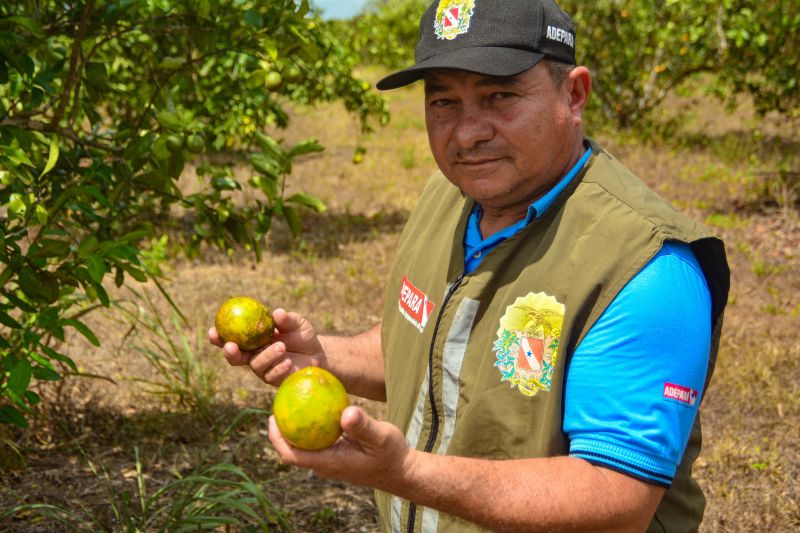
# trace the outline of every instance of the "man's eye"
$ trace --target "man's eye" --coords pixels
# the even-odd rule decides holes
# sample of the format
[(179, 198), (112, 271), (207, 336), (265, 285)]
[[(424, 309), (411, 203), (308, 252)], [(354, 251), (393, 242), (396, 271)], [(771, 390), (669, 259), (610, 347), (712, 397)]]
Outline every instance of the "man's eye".
[(451, 105), (453, 101), (448, 99), (438, 99), (431, 101), (431, 105), (435, 107), (445, 107)]
[(498, 93), (493, 93), (491, 97), (494, 100), (506, 100), (514, 96), (514, 94), (509, 92), (496, 92)]

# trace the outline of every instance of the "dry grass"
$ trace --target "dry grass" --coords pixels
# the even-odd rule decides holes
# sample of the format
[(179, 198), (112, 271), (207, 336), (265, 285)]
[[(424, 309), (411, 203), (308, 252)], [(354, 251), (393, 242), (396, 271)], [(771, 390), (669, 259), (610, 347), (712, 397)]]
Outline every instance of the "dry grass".
[[(796, 531), (800, 526), (800, 423), (800, 344), (797, 330), (800, 314), (800, 226), (795, 210), (764, 208), (753, 195), (754, 170), (747, 156), (752, 146), (737, 143), (736, 128), (751, 128), (750, 118), (739, 116), (715, 131), (706, 148), (680, 147), (670, 143), (645, 145), (610, 132), (597, 137), (652, 186), (692, 216), (714, 225), (726, 239), (733, 275), (733, 287), (716, 374), (703, 407), (705, 445), (696, 472), (707, 493), (708, 505), (703, 531)], [(85, 372), (106, 376), (114, 381), (77, 379), (43, 390), (49, 401), (33, 432), (13, 436), (25, 458), (9, 454), (0, 485), (0, 511), (20, 502), (44, 502), (66, 508), (82, 518), (86, 529), (116, 529), (108, 508), (108, 483), (92, 472), (88, 463), (106, 466), (114, 493), (135, 495), (134, 448), (139, 447), (147, 480), (155, 486), (190, 472), (199, 464), (232, 461), (260, 482), (275, 503), (283, 507), (296, 531), (372, 531), (376, 525), (371, 492), (317, 479), (305, 472), (279, 465), (265, 437), (266, 416), (257, 414), (242, 421), (230, 435), (222, 434), (243, 407), (268, 408), (271, 391), (245, 370), (227, 368), (217, 350), (201, 343), (195, 354), (200, 362), (214, 377), (213, 398), (203, 410), (179, 409), (171, 399), (150, 396), (131, 378), (152, 378), (152, 369), (133, 348), (147, 339), (148, 331), (134, 328), (118, 310), (91, 315), (91, 325), (104, 341), (100, 350), (74, 337), (66, 348)], [(175, 336), (202, 337), (220, 301), (233, 294), (246, 294), (305, 314), (324, 332), (344, 333), (360, 331), (378, 321), (383, 289), (400, 231), (428, 174), (434, 169), (421, 116), (421, 91), (418, 87), (389, 94), (393, 124), (369, 136), (360, 136), (358, 126), (337, 106), (295, 112), (287, 143), (316, 135), (328, 150), (299, 164), (289, 187), (316, 192), (329, 206), (328, 212), (304, 218), (302, 238), (291, 242), (284, 227), (277, 225), (264, 260), (256, 265), (244, 252), (231, 258), (210, 250), (196, 261), (174, 256), (166, 266), (167, 288), (189, 320)], [(65, 527), (28, 512), (0, 525), (0, 529), (11, 531), (59, 531)], [(715, 110), (704, 110), (691, 118), (697, 132), (710, 133), (702, 121), (713, 121)], [(142, 305), (142, 299), (125, 290), (114, 293), (130, 310)], [(363, 164), (354, 166), (350, 161), (357, 143), (369, 149)], [(380, 416), (383, 406), (365, 402), (366, 407)], [(167, 321), (171, 310), (162, 301), (160, 312)], [(137, 290), (158, 296), (151, 286), (138, 286)], [(186, 174), (183, 185), (193, 187), (194, 175)], [(721, 143), (729, 149), (726, 155), (719, 152)]]

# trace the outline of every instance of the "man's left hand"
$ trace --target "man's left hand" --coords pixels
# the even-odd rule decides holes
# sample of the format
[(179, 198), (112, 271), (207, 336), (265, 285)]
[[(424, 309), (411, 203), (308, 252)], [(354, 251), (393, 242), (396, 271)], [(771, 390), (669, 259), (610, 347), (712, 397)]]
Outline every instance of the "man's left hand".
[(350, 405), (342, 414), (340, 421), (345, 434), (332, 447), (318, 451), (307, 451), (294, 447), (284, 439), (273, 417), (269, 420), (269, 438), (284, 464), (308, 468), (323, 478), (330, 478), (379, 489), (390, 490), (403, 482), (413, 469), (413, 459), (416, 454), (406, 446), (405, 437), (397, 427), (387, 422), (377, 420), (371, 417), (361, 408)]

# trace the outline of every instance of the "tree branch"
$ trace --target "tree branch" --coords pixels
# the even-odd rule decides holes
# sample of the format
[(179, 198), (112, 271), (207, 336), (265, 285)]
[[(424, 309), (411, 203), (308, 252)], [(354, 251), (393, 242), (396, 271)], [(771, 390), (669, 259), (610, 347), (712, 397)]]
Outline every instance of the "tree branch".
[(69, 129), (48, 123), (32, 120), (17, 118), (5, 118), (0, 123), (0, 127), (12, 126), (35, 131), (42, 133), (54, 133), (63, 136), (84, 147), (91, 147), (115, 154), (122, 153), (123, 149), (119, 148), (114, 148), (99, 142), (79, 137), (75, 132)]
[(76, 34), (72, 44), (72, 48), (70, 56), (68, 76), (62, 92), (58, 106), (53, 116), (51, 123), (52, 127), (57, 127), (64, 114), (72, 91), (79, 73), (79, 57), (81, 53), (81, 44), (84, 39), (89, 19), (94, 7), (95, 0), (88, 0), (84, 7)]

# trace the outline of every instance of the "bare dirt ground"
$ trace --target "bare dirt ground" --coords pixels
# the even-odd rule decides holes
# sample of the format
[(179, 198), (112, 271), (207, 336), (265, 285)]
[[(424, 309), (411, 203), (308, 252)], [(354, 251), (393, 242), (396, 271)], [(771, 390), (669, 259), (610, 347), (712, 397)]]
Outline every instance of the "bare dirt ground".
[[(319, 137), (328, 150), (299, 164), (289, 187), (314, 192), (330, 206), (326, 213), (305, 216), (302, 237), (292, 242), (285, 227), (277, 224), (264, 259), (257, 264), (244, 251), (230, 258), (211, 249), (194, 261), (173, 253), (164, 265), (166, 287), (187, 318), (186, 324), (168, 328), (176, 340), (184, 337), (195, 364), (210, 375), (202, 409), (186, 409), (176, 395), (154, 396), (141, 381), (159, 378), (138, 350), (153, 337), (118, 309), (94, 313), (88, 320), (104, 342), (99, 350), (76, 336), (66, 348), (84, 372), (108, 379), (74, 377), (41, 390), (47, 402), (30, 432), (7, 434), (19, 453), (4, 448), (0, 484), (0, 513), (22, 503), (45, 503), (69, 511), (56, 519), (31, 508), (0, 522), (1, 531), (124, 531), (125, 515), (140, 513), (138, 478), (143, 479), (149, 494), (202, 466), (225, 462), (237, 465), (257, 482), (284, 512), (294, 531), (374, 531), (377, 525), (371, 491), (322, 480), (309, 473), (280, 465), (265, 436), (272, 391), (246, 370), (230, 368), (204, 338), (219, 303), (229, 296), (245, 294), (303, 313), (323, 332), (345, 334), (362, 330), (377, 322), (386, 279), (400, 231), (428, 174), (433, 170), (421, 113), (421, 93), (418, 87), (389, 94), (393, 124), (371, 135), (359, 137), (357, 124), (337, 107), (295, 112), (291, 129), (284, 134), (289, 143), (311, 135)], [(725, 239), (732, 271), (732, 290), (716, 372), (702, 409), (705, 443), (696, 472), (709, 500), (702, 531), (797, 531), (800, 527), (800, 345), (800, 224), (797, 207), (765, 201), (760, 164), (749, 156), (800, 149), (800, 137), (760, 125), (766, 133), (761, 141), (753, 144), (752, 129), (757, 125), (747, 112), (730, 118), (704, 104), (685, 111), (692, 143), (636, 141), (615, 132), (595, 133), (599, 140), (676, 206), (712, 226)], [(122, 308), (171, 321), (173, 313), (151, 284), (115, 292)], [(369, 149), (361, 166), (350, 163), (357, 141)], [(381, 404), (363, 403), (373, 414), (382, 414)], [(234, 422), (245, 407), (261, 410)], [(190, 172), (183, 178), (185, 187), (197, 186)], [(143, 295), (148, 293), (155, 305), (150, 309)], [(137, 475), (137, 449), (142, 475)]]

